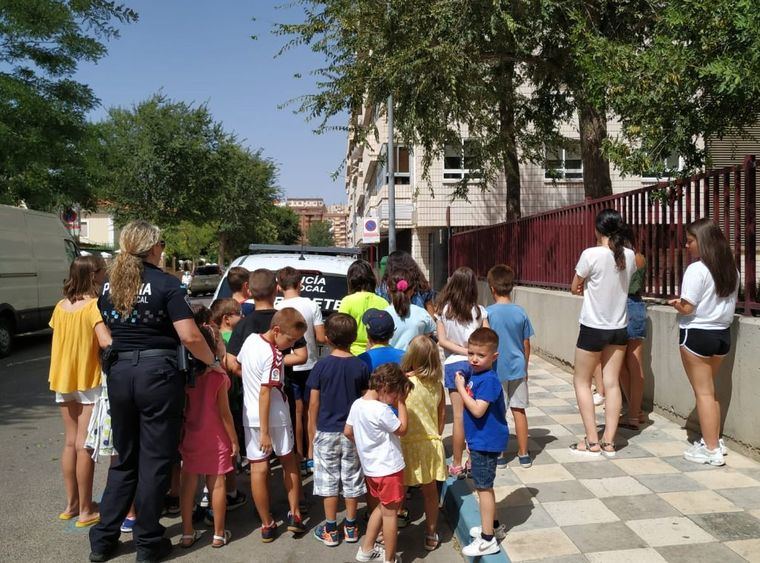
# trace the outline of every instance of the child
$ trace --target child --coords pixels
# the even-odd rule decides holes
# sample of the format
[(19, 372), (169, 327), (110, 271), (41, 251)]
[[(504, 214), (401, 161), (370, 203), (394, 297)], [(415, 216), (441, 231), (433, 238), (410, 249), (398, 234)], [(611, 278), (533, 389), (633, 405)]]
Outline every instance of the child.
[(358, 356), (367, 366), (370, 373), (383, 364), (389, 362), (400, 364), (403, 357), (404, 352), (393, 347), (388, 344), (395, 331), (395, 325), (391, 316), (387, 311), (372, 308), (366, 311), (361, 319), (366, 331), (368, 342), (368, 350)]
[(405, 401), (409, 417), (408, 433), (401, 438), (402, 453), (406, 464), (404, 471), (404, 486), (421, 486), (424, 501), (426, 532), (424, 546), (426, 550), (433, 551), (439, 546), (440, 542), (437, 532), (437, 524), (439, 495), (436, 481), (445, 481), (446, 471), (444, 449), (441, 437), (445, 422), (445, 401), (442, 383), (442, 369), (437, 345), (428, 336), (417, 336), (410, 343), (402, 363), (401, 368), (407, 375), (414, 386)]
[[(397, 539), (397, 512), (404, 497), (403, 472), (405, 465), (399, 440), (407, 431), (408, 419), (404, 400), (414, 385), (395, 363), (386, 363), (376, 369), (370, 379), (370, 389), (351, 406), (344, 430), (345, 435), (355, 443), (370, 494), (379, 501), (369, 519), (365, 536), (356, 556), (357, 561), (372, 561), (382, 556), (385, 561), (396, 561), (395, 555)], [(377, 548), (375, 542), (382, 528), (385, 550)], [(392, 410), (392, 406), (398, 408), (398, 417)]]
[(390, 341), (390, 345), (398, 349), (405, 351), (413, 337), (420, 335), (431, 335), (435, 330), (435, 324), (429, 313), (422, 307), (411, 303), (411, 299), (414, 293), (414, 289), (408, 281), (409, 274), (398, 270), (389, 277), (389, 286), (392, 303), (386, 310), (394, 318), (395, 332)]
[(221, 298), (216, 300), (210, 305), (211, 322), (218, 327), (221, 336), (226, 346), (229, 342), (230, 338), (234, 329), (242, 318), (241, 311), (241, 304), (233, 298)]
[(679, 341), (681, 358), (686, 372), (695, 394), (697, 412), (703, 438), (684, 452), (684, 458), (691, 462), (716, 466), (724, 465), (725, 446), (720, 438), (720, 404), (716, 398), (714, 382), (721, 365), (731, 347), (730, 326), (733, 321), (739, 286), (739, 277), (732, 251), (726, 238), (720, 229), (708, 219), (704, 218), (691, 223), (686, 230), (686, 247), (691, 256), (699, 259), (688, 266), (683, 277), (680, 298), (669, 301), (679, 314)]
[[(182, 534), (179, 546), (189, 548), (198, 540), (202, 533), (193, 529), (193, 508), (198, 476), (205, 475), (206, 485), (211, 494), (214, 531), (212, 547), (219, 548), (227, 545), (231, 537), (230, 531), (225, 529), (226, 504), (227, 500), (224, 475), (233, 471), (233, 462), (238, 454), (238, 442), (228, 402), (228, 392), (230, 381), (226, 373), (220, 369), (207, 368), (201, 375), (197, 376), (194, 386), (186, 389), (187, 398), (182, 442), (179, 449), (182, 456), (181, 495)], [(224, 347), (216, 330), (206, 323), (198, 326), (210, 348), (219, 355), (223, 353)]]
[(310, 375), (307, 384), (310, 390), (309, 413), (309, 437), (314, 446), (314, 495), (324, 497), (325, 524), (315, 527), (314, 536), (328, 546), (339, 545), (337, 522), (338, 497), (341, 490), (345, 499), (346, 513), (343, 529), (343, 538), (347, 543), (358, 542), (358, 528), (356, 521), (358, 498), (366, 493), (364, 478), (355, 446), (343, 433), (347, 417), (352, 404), (366, 391), (369, 385), (369, 371), (364, 363), (349, 352), (351, 344), (356, 338), (357, 326), (355, 320), (347, 314), (333, 313), (328, 319), (326, 325), (326, 336), (333, 349), (330, 355), (317, 362)]
[(495, 496), (493, 487), (498, 457), (506, 449), (509, 433), (507, 424), (503, 391), (497, 375), (493, 370), (493, 364), (498, 356), (499, 337), (492, 329), (483, 327), (473, 332), (468, 339), (469, 368), (457, 372), (454, 382), (465, 406), (464, 425), (472, 463), (472, 477), (478, 496), (482, 526), (470, 530), (473, 541), (462, 549), (463, 555), (471, 557), (496, 553), (500, 550), (495, 534), (502, 531), (496, 518)]
[(246, 454), (252, 465), (251, 478), (252, 495), (262, 523), (261, 536), (263, 543), (273, 542), (276, 531), (276, 523), (270, 512), (268, 483), (269, 477), (269, 459), (272, 454), (277, 455), (282, 466), (284, 483), (290, 509), (287, 516), (287, 527), (294, 535), (304, 533), (306, 529), (302, 522), (299, 506), (301, 490), (300, 474), (293, 451), (293, 434), (283, 382), (284, 361), (282, 352), (291, 348), (295, 342), (303, 337), (307, 327), (302, 315), (293, 308), (286, 308), (274, 313), (269, 330), (262, 334), (251, 334), (245, 341), (237, 357), (241, 365), (244, 391), (244, 413)]
[(367, 350), (367, 335), (361, 320), (365, 312), (371, 308), (377, 308), (383, 310), (388, 306), (388, 301), (374, 293), (377, 281), (374, 273), (369, 263), (361, 259), (353, 262), (349, 268), (346, 276), (348, 293), (341, 301), (339, 308), (339, 312), (348, 314), (356, 320), (358, 327), (357, 338), (351, 347), (351, 353), (357, 356)]
[(245, 268), (240, 266), (236, 266), (230, 268), (227, 274), (227, 280), (232, 292), (232, 298), (241, 305), (241, 315), (246, 316), (254, 310), (254, 306), (248, 301), (251, 297), (250, 286), (250, 272)]
[(296, 451), (302, 460), (302, 472), (307, 471), (313, 467), (312, 456), (312, 444), (307, 440), (308, 417), (308, 404), (309, 398), (306, 384), (311, 370), (316, 363), (319, 356), (319, 351), (317, 345), (325, 343), (325, 329), (321, 309), (315, 302), (308, 298), (300, 296), (302, 275), (298, 270), (288, 266), (279, 270), (277, 277), (278, 281), (278, 286), (284, 298), (275, 308), (280, 309), (291, 306), (299, 311), (307, 323), (307, 329), (305, 336), (307, 351), (307, 359), (305, 363), (293, 367), (287, 384), (294, 403), (290, 405), (295, 435)]
[(525, 469), (532, 467), (532, 462), (528, 449), (528, 423), (525, 409), (529, 406), (528, 373), (528, 366), (531, 348), (530, 339), (534, 334), (532, 325), (524, 309), (512, 302), (511, 295), (514, 285), (514, 271), (507, 265), (497, 265), (488, 270), (487, 279), (495, 303), (487, 308), (489, 324), (499, 337), (499, 359), (496, 364), (496, 370), (514, 420), (518, 449), (517, 455), (520, 466)]
[(452, 464), (449, 468), (449, 475), (464, 479), (466, 473), (462, 461), (465, 444), (463, 421), (464, 408), (461, 397), (455, 386), (454, 379), (456, 372), (467, 368), (467, 344), (469, 336), (478, 328), (488, 326), (486, 309), (478, 304), (478, 293), (476, 276), (470, 268), (461, 267), (454, 272), (439, 296), (437, 307), (438, 314), (437, 331), (439, 342), (446, 356), (444, 363), (444, 385), (449, 392), (453, 416), (453, 426), (452, 439), (453, 455)]

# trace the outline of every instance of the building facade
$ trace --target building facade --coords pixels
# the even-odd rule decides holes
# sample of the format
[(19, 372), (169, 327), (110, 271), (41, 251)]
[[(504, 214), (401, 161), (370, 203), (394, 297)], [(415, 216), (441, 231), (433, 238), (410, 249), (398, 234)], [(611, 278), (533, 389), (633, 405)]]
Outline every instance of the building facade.
[(341, 204), (327, 206), (322, 198), (288, 198), (285, 202), (286, 206), (293, 210), (299, 217), (299, 224), (302, 240), (307, 243), (307, 234), (311, 225), (316, 222), (326, 221), (331, 223), (331, 229), (336, 246), (349, 246), (348, 217), (348, 206)]

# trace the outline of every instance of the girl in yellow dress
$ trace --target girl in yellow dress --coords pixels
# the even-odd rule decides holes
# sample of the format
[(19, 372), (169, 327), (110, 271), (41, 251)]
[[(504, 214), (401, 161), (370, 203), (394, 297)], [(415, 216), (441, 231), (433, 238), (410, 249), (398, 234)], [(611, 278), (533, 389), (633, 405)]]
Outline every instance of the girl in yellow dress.
[(426, 550), (431, 551), (437, 548), (440, 542), (437, 532), (438, 504), (438, 490), (436, 481), (445, 481), (446, 471), (442, 434), (445, 421), (445, 402), (442, 382), (442, 368), (437, 346), (428, 336), (420, 335), (412, 340), (402, 361), (402, 369), (415, 385), (406, 400), (408, 415), (408, 432), (400, 439), (405, 462), (404, 477), (405, 486), (421, 486), (424, 501), (426, 533), (424, 546)]

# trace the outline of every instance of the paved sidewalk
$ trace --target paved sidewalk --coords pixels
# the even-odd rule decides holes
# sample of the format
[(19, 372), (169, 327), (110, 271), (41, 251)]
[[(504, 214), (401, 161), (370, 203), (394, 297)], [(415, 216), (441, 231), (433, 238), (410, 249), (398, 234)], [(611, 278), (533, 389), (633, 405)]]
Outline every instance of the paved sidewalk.
[[(726, 466), (720, 468), (686, 462), (681, 455), (687, 445), (686, 430), (657, 414), (650, 415), (651, 424), (637, 432), (621, 429), (618, 434), (616, 459), (578, 457), (567, 446), (584, 434), (569, 373), (534, 355), (529, 374), (531, 407), (527, 411), (530, 429), (530, 451), (536, 457), (532, 469), (521, 469), (514, 457), (506, 468), (498, 470), (495, 486), (499, 519), (509, 530), (502, 546), (512, 561), (593, 562), (709, 562), (760, 561), (760, 464), (733, 451), (726, 458)], [(512, 440), (509, 448), (511, 459), (516, 449), (516, 441)], [(603, 422), (603, 409), (597, 407), (597, 418)]]

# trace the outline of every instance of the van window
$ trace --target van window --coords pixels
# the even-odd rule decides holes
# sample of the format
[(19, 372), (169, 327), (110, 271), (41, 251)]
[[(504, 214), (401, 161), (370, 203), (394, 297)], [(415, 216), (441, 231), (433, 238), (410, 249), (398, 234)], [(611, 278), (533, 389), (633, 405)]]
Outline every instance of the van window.
[(198, 266), (195, 270), (194, 275), (221, 275), (221, 271), (219, 266), (213, 265), (208, 265), (204, 266)]

